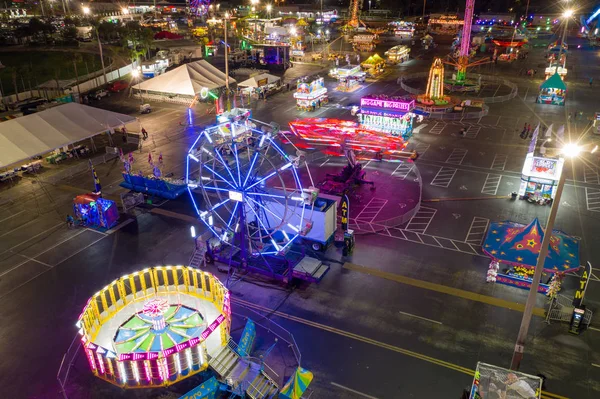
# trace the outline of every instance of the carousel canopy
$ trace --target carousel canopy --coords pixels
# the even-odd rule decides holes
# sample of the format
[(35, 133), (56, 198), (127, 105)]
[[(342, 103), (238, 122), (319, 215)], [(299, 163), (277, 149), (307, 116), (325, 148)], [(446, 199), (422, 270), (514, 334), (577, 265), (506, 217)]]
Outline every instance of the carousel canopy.
[(385, 62), (386, 61), (377, 54), (376, 54), (371, 56), (366, 60), (361, 64), (371, 65), (374, 65)]
[(541, 89), (555, 89), (566, 90), (566, 85), (558, 73), (554, 73), (554, 74), (550, 76), (547, 80), (543, 82), (540, 86)]
[(300, 367), (298, 367), (295, 372), (288, 381), (283, 387), (280, 393), (280, 397), (288, 399), (301, 399), (303, 394), (306, 390), (311, 382), (313, 378), (313, 373)]
[[(483, 247), (483, 251), (493, 258), (503, 263), (528, 267), (535, 267), (544, 235), (544, 231), (536, 217), (528, 226), (508, 221), (491, 223)], [(554, 230), (550, 239), (550, 249), (544, 265), (544, 270), (548, 272), (565, 272), (579, 268), (579, 244), (578, 240), (559, 231)]]

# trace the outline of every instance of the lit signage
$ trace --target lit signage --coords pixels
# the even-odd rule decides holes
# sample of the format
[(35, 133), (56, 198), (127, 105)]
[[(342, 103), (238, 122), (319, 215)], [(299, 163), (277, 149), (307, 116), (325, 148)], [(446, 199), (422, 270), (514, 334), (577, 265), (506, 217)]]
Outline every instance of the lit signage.
[(534, 157), (532, 165), (532, 171), (542, 174), (553, 176), (556, 174), (557, 168), (557, 160), (551, 159)]
[(233, 191), (229, 191), (229, 198), (230, 200), (239, 202), (243, 202), (243, 195), (241, 192)]
[(409, 102), (403, 101), (391, 100), (368, 98), (361, 98), (361, 107), (371, 107), (388, 109), (404, 111), (409, 111), (413, 109), (415, 104), (415, 100), (407, 101)]

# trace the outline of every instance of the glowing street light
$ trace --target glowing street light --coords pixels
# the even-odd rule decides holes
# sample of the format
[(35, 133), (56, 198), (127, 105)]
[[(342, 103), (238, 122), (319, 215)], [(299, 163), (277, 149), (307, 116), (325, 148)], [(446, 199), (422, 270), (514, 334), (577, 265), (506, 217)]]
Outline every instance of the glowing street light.
[(123, 14), (129, 14), (129, 10), (127, 8), (123, 8), (121, 9), (122, 13)]
[[(551, 207), (545, 231), (533, 276), (518, 335), (513, 354), (510, 370), (518, 370), (520, 364), (524, 354), (525, 343), (532, 316), (532, 312), (536, 302), (538, 289), (544, 266), (548, 253), (552, 233), (566, 178), (566, 174), (564, 168), (560, 172), (559, 180)], [(564, 157), (573, 159), (581, 153), (582, 147), (575, 143), (568, 143), (563, 146), (561, 152)]]
[(296, 36), (297, 32), (296, 28), (294, 27), (293, 26), (290, 30), (290, 34), (293, 36)]
[(574, 12), (572, 9), (568, 9), (564, 11), (562, 15), (565, 18), (569, 18), (573, 16)]
[(83, 9), (82, 10), (85, 15), (89, 15), (91, 13), (91, 9), (89, 7), (85, 6), (81, 8)]

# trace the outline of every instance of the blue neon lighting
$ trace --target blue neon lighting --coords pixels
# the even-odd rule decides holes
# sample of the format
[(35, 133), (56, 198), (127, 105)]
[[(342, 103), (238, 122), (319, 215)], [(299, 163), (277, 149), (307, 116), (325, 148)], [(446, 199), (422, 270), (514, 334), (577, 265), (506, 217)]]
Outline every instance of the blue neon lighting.
[(230, 183), (222, 176), (207, 165), (204, 165), (205, 169), (206, 168), (213, 173), (219, 177), (223, 181), (233, 188), (233, 189), (237, 189), (238, 188), (234, 186)]
[(258, 152), (255, 152), (250, 167), (246, 176), (244, 182), (243, 186), (245, 186), (250, 176), (257, 158), (258, 158)]
[(256, 182), (247, 188), (247, 190), (248, 190), (261, 183), (274, 176), (277, 172), (278, 171), (274, 171), (267, 176)]
[(227, 171), (231, 178), (234, 183), (235, 183), (235, 179), (230, 169), (227, 164), (223, 159), (220, 153), (217, 149), (215, 149), (215, 153), (216, 153), (219, 159)]
[[(235, 157), (238, 175), (238, 184), (241, 188), (241, 179), (240, 164), (237, 152), (237, 146), (235, 143), (233, 146), (234, 157)], [(234, 180), (235, 182), (235, 179)]]
[(590, 16), (591, 17), (587, 19), (586, 23), (588, 24), (595, 18), (599, 15), (600, 15), (600, 8), (599, 8)]

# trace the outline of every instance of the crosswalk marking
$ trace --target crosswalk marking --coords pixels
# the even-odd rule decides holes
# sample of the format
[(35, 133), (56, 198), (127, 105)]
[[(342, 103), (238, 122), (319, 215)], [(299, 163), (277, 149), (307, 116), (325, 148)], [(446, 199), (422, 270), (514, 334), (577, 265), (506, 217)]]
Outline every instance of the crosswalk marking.
[(447, 188), (450, 184), (453, 178), (457, 171), (457, 169), (452, 168), (442, 167), (435, 176), (430, 184), (430, 185), (435, 186)]
[(447, 163), (459, 165), (462, 164), (463, 161), (468, 151), (469, 150), (467, 150), (463, 148), (455, 148), (447, 159), (446, 162)]
[(600, 189), (592, 188), (585, 188), (587, 209), (591, 211), (600, 211)]
[(505, 168), (507, 160), (507, 155), (505, 154), (496, 154), (492, 163), (491, 169), (503, 171)]
[(433, 219), (438, 209), (430, 208), (422, 206), (419, 210), (411, 219), (407, 225), (406, 230), (420, 233), (424, 233)]
[(489, 219), (485, 218), (478, 217), (474, 217), (466, 237), (465, 242), (477, 245), (481, 245), (483, 241), (486, 231), (489, 225)]
[(497, 194), (498, 189), (502, 176), (503, 175), (489, 174), (488, 174), (485, 181), (481, 192), (484, 194), (495, 195)]
[(475, 139), (479, 133), (481, 129), (481, 126), (476, 126), (472, 125), (467, 128), (465, 136), (466, 138)]

